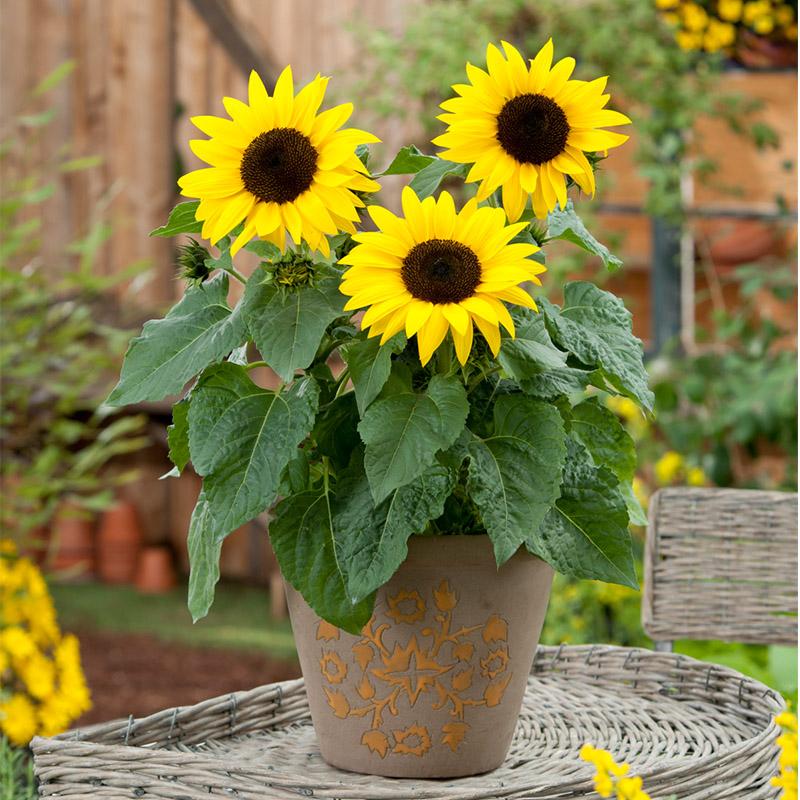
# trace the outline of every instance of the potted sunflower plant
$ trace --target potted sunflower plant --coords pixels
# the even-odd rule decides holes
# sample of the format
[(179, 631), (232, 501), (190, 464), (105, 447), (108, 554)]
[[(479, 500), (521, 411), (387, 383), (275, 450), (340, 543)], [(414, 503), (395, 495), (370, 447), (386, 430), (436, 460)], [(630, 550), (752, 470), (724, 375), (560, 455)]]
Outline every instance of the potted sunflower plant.
[[(183, 298), (163, 319), (148, 322), (129, 346), (111, 405), (177, 396), (168, 440), (175, 473), (190, 464), (204, 479), (187, 537), (191, 563), (189, 607), (196, 620), (205, 615), (213, 599), (220, 547), (228, 532), (271, 509), (270, 537), (286, 583), (299, 656), (322, 754), (331, 764), (355, 771), (394, 776), (441, 777), (478, 773), (499, 766), (508, 751), (548, 600), (553, 571), (636, 586), (628, 523), (642, 516), (631, 489), (635, 458), (633, 441), (594, 393), (625, 395), (647, 411), (653, 402), (629, 313), (618, 298), (585, 281), (566, 283), (561, 307), (537, 294), (548, 240), (564, 238), (600, 256), (611, 269), (620, 264), (584, 227), (568, 194), (594, 194), (596, 154), (623, 143), (627, 137), (604, 128), (628, 124), (628, 117), (606, 108), (605, 79), (573, 80), (574, 59), (554, 61), (551, 41), (529, 63), (509, 44), (487, 49), (487, 69), (467, 65), (468, 82), (442, 104), (447, 131), (433, 142), (447, 149), (435, 156), (405, 146), (382, 173), (370, 172), (368, 147), (377, 137), (345, 125), (353, 109), (349, 103), (321, 111), (327, 80), (318, 76), (295, 94), (291, 69), (284, 70), (270, 93), (256, 73), (250, 76), (248, 102), (225, 98), (228, 119), (205, 116), (192, 121), (208, 138), (191, 142), (192, 150), (210, 166), (185, 175), (178, 184), (191, 201), (180, 204), (156, 235), (198, 234), (219, 249), (215, 256), (193, 239), (180, 253), (189, 285)], [(374, 202), (380, 176), (413, 175), (402, 194), (400, 215)], [(246, 278), (232, 262), (241, 249), (255, 253), (261, 264)], [(253, 380), (265, 364), (281, 379), (278, 388), (266, 389)], [(464, 181), (456, 196), (439, 188), (446, 175)], [(244, 283), (241, 300), (228, 305), (229, 281)]]

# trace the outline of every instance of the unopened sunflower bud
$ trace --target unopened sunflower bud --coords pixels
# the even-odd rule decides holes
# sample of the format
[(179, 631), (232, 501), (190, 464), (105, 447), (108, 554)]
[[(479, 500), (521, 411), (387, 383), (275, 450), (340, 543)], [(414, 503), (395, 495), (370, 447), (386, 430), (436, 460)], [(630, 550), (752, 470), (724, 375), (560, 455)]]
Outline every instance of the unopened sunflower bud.
[(188, 243), (179, 247), (177, 261), (180, 271), (180, 276), (191, 283), (198, 284), (204, 282), (209, 276), (212, 270), (206, 265), (206, 260), (210, 258), (210, 254), (208, 250), (194, 239), (190, 239)]

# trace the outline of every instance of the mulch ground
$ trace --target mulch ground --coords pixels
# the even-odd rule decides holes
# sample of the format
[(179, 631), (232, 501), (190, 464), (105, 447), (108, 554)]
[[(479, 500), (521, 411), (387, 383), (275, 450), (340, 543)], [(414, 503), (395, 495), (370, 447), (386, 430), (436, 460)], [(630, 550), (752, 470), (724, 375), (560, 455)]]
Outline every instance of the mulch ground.
[(133, 715), (139, 717), (168, 707), (191, 705), (204, 699), (235, 691), (250, 689), (263, 684), (300, 677), (299, 665), (295, 662), (280, 660), (257, 654), (214, 648), (198, 648), (164, 642), (152, 636), (91, 631), (76, 631), (80, 641), (83, 666), (92, 695), (93, 708), (75, 724), (82, 725)]

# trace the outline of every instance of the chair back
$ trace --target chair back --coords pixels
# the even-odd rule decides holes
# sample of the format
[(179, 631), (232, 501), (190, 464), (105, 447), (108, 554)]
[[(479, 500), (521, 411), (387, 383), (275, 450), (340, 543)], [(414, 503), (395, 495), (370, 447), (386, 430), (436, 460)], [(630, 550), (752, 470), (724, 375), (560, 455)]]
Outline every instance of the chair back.
[(797, 493), (730, 489), (676, 487), (659, 490), (651, 499), (645, 551), (642, 627), (658, 644), (678, 639), (710, 639), (751, 643), (797, 645), (797, 582), (798, 578)]

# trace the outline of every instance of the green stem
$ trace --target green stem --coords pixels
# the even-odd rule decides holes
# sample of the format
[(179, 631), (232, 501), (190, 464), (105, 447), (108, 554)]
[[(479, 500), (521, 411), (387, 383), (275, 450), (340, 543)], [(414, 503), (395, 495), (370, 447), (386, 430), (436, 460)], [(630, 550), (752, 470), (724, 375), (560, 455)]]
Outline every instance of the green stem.
[(350, 372), (347, 366), (337, 380), (334, 395), (334, 399), (335, 399), (342, 395), (346, 388), (348, 380), (350, 376)]
[(485, 372), (480, 372), (476, 378), (471, 380), (467, 388), (467, 394), (471, 393), (481, 383), (492, 375), (500, 372), (502, 368), (500, 365), (496, 365), (491, 369)]
[(246, 286), (247, 279), (232, 266), (224, 270), (237, 279), (241, 283)]
[(444, 345), (439, 348), (437, 352), (437, 369), (438, 373), (445, 376), (450, 374), (452, 367), (452, 357), (451, 348), (449, 342), (445, 341)]
[(250, 370), (261, 367), (266, 367), (268, 366), (266, 362), (262, 360), (249, 363), (244, 368), (249, 371)]

